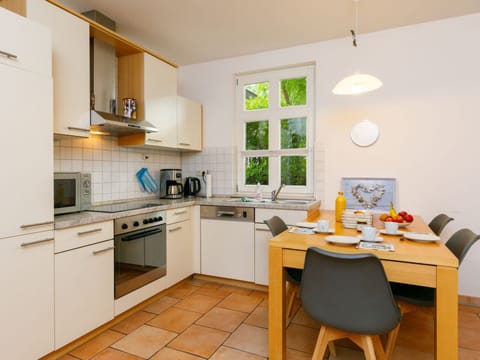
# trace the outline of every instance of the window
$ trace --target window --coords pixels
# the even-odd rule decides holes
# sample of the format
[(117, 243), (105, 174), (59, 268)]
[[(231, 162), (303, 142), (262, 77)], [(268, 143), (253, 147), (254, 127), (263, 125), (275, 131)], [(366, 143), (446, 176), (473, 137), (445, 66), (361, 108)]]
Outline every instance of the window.
[(282, 192), (294, 194), (313, 194), (313, 142), (314, 126), (313, 65), (301, 67), (237, 76), (236, 99), (237, 108), (236, 113), (238, 128), (239, 149), (238, 174), (238, 191), (243, 192), (253, 192), (256, 185), (259, 181), (264, 191), (270, 191), (277, 188), (281, 183), (286, 185)]

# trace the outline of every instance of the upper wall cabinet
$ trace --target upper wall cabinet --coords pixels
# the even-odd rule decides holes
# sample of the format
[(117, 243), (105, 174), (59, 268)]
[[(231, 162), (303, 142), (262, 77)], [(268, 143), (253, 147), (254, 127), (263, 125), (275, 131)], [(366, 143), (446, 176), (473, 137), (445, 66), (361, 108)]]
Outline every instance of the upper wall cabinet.
[(180, 96), (177, 99), (177, 148), (185, 150), (198, 151), (202, 151), (202, 108), (201, 104)]
[(3, 7), (20, 15), (25, 16), (25, 8), (26, 6), (25, 1), (27, 0), (0, 0), (0, 7)]
[(83, 20), (43, 0), (27, 0), (27, 17), (48, 27), (52, 30), (53, 44), (53, 67), (54, 89), (54, 133), (84, 137), (89, 137), (90, 125), (90, 95), (89, 24)]

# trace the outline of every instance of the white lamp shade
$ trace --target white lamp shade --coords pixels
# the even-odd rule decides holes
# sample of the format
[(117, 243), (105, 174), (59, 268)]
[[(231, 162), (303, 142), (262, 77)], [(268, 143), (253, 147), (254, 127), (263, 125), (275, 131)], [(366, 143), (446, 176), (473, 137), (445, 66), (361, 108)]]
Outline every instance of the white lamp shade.
[(332, 91), (335, 95), (352, 95), (364, 93), (375, 90), (379, 88), (383, 85), (381, 81), (377, 78), (371, 75), (365, 74), (359, 74), (357, 73), (352, 75), (345, 78), (339, 82), (337, 84)]

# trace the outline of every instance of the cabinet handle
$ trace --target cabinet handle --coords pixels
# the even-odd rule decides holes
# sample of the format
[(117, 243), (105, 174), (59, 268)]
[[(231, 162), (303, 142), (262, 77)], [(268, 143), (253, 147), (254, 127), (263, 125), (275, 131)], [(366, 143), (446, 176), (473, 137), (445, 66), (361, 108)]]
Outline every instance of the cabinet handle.
[(25, 247), (38, 244), (49, 242), (54, 240), (54, 238), (49, 238), (41, 240), (40, 240), (29, 242), (21, 243), (21, 247)]
[(182, 211), (174, 212), (174, 215), (180, 215), (188, 212), (186, 211), (188, 210), (184, 210)]
[(155, 139), (147, 139), (147, 141), (156, 142), (163, 142), (163, 140)]
[(70, 130), (76, 130), (81, 131), (90, 132), (90, 129), (86, 129), (77, 127), (68, 126), (67, 129)]
[(174, 232), (182, 229), (182, 226), (178, 226), (178, 227), (171, 229), (167, 230), (170, 232)]
[(76, 234), (80, 236), (93, 233), (102, 231), (102, 228), (95, 228), (95, 229), (83, 231), (81, 232), (79, 232)]
[(112, 250), (116, 247), (113, 246), (111, 246), (104, 249), (98, 250), (91, 252), (94, 254), (92, 255), (97, 255), (107, 251)]
[(33, 227), (42, 226), (47, 225), (54, 224), (54, 221), (46, 221), (48, 222), (44, 222), (29, 224), (25, 224), (20, 226), (21, 229), (25, 229)]
[(179, 145), (186, 146), (191, 146), (191, 144), (190, 143), (186, 143), (180, 142)]
[(259, 228), (255, 228), (256, 231), (260, 231), (269, 232), (271, 231), (269, 229)]
[(18, 60), (18, 59), (17, 55), (12, 54), (4, 51), (0, 50), (0, 55), (2, 55), (8, 58), (9, 59), (11, 59)]

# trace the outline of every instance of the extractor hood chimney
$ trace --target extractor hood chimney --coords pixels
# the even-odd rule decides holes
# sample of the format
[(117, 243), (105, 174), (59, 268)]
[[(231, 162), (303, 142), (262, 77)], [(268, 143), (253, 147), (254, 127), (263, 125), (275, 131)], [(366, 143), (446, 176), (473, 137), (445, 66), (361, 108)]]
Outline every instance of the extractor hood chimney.
[[(118, 114), (122, 109), (117, 109), (117, 60), (115, 48), (111, 45), (98, 39), (91, 38), (90, 49), (90, 78), (91, 100), (91, 115), (90, 119), (92, 132), (98, 134), (121, 136), (135, 133), (158, 132), (158, 128), (144, 120), (139, 120), (119, 115)], [(114, 31), (115, 29), (115, 22), (104, 15), (95, 10), (82, 13), (86, 16), (106, 27)]]

